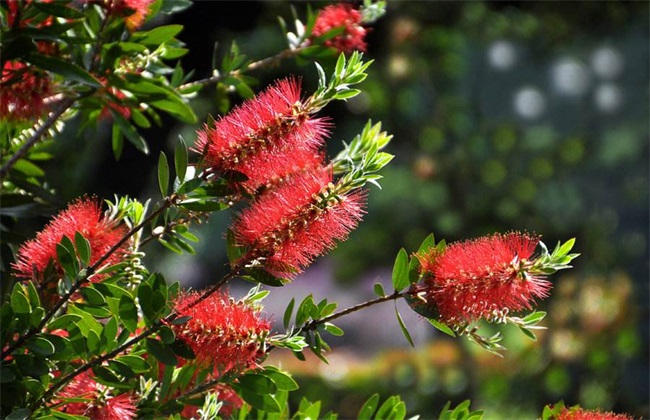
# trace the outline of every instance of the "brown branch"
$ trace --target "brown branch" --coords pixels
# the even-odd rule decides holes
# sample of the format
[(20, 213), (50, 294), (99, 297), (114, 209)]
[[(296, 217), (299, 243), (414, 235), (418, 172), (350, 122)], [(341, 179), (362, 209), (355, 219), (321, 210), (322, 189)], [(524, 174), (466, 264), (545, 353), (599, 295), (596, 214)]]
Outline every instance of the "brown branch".
[(0, 169), (0, 179), (4, 179), (14, 165), (27, 154), (27, 153), (56, 122), (75, 102), (77, 98), (68, 98), (63, 100), (57, 109), (51, 113), (45, 121), (36, 130), (21, 147), (17, 152), (13, 154), (9, 160)]
[(38, 325), (19, 337), (12, 345), (3, 350), (0, 358), (4, 359), (23, 344), (27, 340), (42, 330), (56, 313), (70, 298), (76, 291), (80, 289), (103, 263), (127, 241), (132, 236), (140, 230), (166, 209), (174, 204), (175, 200), (173, 196), (167, 198), (159, 208), (152, 213), (138, 225), (134, 227), (128, 232), (93, 264), (85, 269), (85, 274), (78, 279), (66, 293), (56, 303), (46, 314)]
[(283, 60), (300, 54), (306, 47), (300, 47), (295, 49), (286, 49), (273, 56), (262, 59), (252, 63), (242, 68), (226, 73), (219, 73), (211, 77), (192, 82), (190, 82), (180, 86), (177, 90), (182, 91), (199, 86), (203, 86), (211, 84), (215, 84), (223, 80), (228, 77), (237, 76), (249, 71), (253, 71), (258, 69), (278, 63)]

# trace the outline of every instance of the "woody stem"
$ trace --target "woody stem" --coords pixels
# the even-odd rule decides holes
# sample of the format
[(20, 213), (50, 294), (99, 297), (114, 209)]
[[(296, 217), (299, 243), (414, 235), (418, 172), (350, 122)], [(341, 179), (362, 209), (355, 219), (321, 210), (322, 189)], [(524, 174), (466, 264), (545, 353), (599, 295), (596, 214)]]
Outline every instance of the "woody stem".
[(3, 359), (9, 355), (23, 344), (27, 340), (42, 330), (57, 312), (83, 284), (87, 282), (89, 277), (93, 275), (99, 267), (131, 237), (145, 226), (166, 209), (175, 204), (175, 199), (173, 196), (167, 198), (158, 209), (154, 211), (138, 225), (134, 227), (128, 232), (93, 264), (86, 268), (84, 274), (79, 276), (71, 287), (54, 305), (45, 315), (38, 325), (19, 337), (16, 341), (2, 352), (1, 357)]

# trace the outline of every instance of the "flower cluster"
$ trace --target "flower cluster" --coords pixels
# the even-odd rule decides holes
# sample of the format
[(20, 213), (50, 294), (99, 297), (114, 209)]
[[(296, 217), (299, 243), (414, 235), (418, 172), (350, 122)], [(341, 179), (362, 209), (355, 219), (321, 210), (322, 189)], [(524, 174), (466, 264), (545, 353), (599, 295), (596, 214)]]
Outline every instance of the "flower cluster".
[(341, 4), (329, 5), (320, 11), (315, 22), (312, 32), (312, 37), (319, 37), (336, 28), (343, 28), (343, 32), (323, 42), (326, 46), (335, 48), (339, 52), (351, 53), (353, 50), (366, 51), (367, 46), (364, 39), (367, 31), (361, 24), (362, 20), (362, 13), (346, 3), (339, 3)]
[(511, 311), (518, 311), (525, 308), (530, 309), (534, 299), (547, 297), (551, 284), (540, 274), (531, 270), (533, 263), (532, 258), (539, 241), (539, 236), (515, 232), (504, 234), (497, 234), (469, 241), (450, 244), (443, 252), (437, 247), (418, 255), (424, 279), (424, 283), (419, 290), (427, 305), (433, 305), (432, 312), (437, 311), (440, 315), (442, 321), (449, 324), (462, 325), (482, 318), (490, 320), (500, 319)]
[(102, 4), (107, 8), (108, 12), (119, 17), (124, 17), (127, 29), (132, 32), (139, 28), (143, 23), (150, 11), (150, 7), (154, 0), (104, 0)]
[(310, 264), (313, 258), (334, 247), (337, 240), (342, 240), (356, 227), (362, 216), (365, 199), (364, 192), (358, 190), (348, 194), (337, 194), (332, 183), (332, 172), (328, 168), (320, 167), (313, 170), (303, 172), (295, 175), (277, 187), (264, 194), (239, 216), (232, 229), (240, 243), (252, 251), (254, 257), (263, 258), (265, 268), (276, 275), (288, 277)]
[(556, 420), (633, 420), (632, 416), (625, 414), (618, 414), (611, 412), (603, 412), (596, 410), (587, 410), (580, 408), (564, 408), (558, 415), (553, 418)]
[(27, 65), (19, 61), (6, 61), (2, 70), (2, 75), (0, 79), (0, 114), (2, 118), (15, 121), (30, 120), (41, 117), (46, 111), (44, 99), (52, 93), (52, 86), (49, 77), (43, 72), (33, 67)]
[[(92, 419), (105, 420), (128, 420), (136, 418), (136, 403), (135, 399), (132, 395), (125, 393), (118, 395), (111, 395), (110, 388), (104, 386), (96, 382), (92, 375), (87, 371), (77, 376), (61, 391), (57, 395), (56, 409), (66, 414), (87, 416)], [(66, 399), (75, 399), (71, 402), (67, 402)]]
[[(76, 231), (80, 233), (89, 241), (91, 254), (90, 259), (91, 264), (97, 261), (121, 239), (127, 232), (127, 227), (105, 217), (102, 213), (100, 205), (96, 199), (84, 198), (75, 201), (53, 218), (51, 222), (33, 239), (25, 242), (17, 252), (16, 263), (12, 265), (17, 277), (28, 278), (43, 283), (48, 266), (53, 263), (57, 271), (61, 272), (61, 268), (57, 262), (57, 245), (66, 236), (74, 241)], [(123, 245), (106, 260), (107, 265), (118, 263), (127, 251), (127, 244)], [(98, 276), (94, 276), (90, 279), (98, 280)]]
[(199, 131), (194, 150), (202, 154), (204, 165), (227, 178), (230, 173), (244, 174), (244, 181), (233, 181), (234, 185), (257, 197), (249, 208), (242, 212), (231, 229), (239, 245), (246, 250), (244, 260), (260, 262), (268, 272), (288, 278), (304, 268), (317, 256), (334, 247), (337, 241), (345, 238), (361, 219), (365, 196), (363, 192), (354, 192), (335, 186), (331, 167), (326, 162), (321, 150), (328, 132), (329, 124), (325, 119), (313, 117), (314, 110), (312, 98), (301, 100), (299, 80), (288, 78), (277, 82), (254, 98), (245, 102), (209, 127)]
[(270, 182), (274, 176), (288, 171), (301, 161), (312, 162), (318, 158), (316, 153), (322, 146), (328, 131), (328, 123), (322, 118), (312, 118), (308, 104), (301, 101), (300, 85), (298, 79), (288, 78), (279, 81), (252, 99), (245, 102), (217, 121), (212, 126), (198, 132), (198, 138), (193, 150), (203, 154), (204, 163), (221, 173), (236, 172), (243, 174), (247, 179), (242, 185), (246, 190), (252, 192)]
[(261, 317), (257, 309), (242, 301), (237, 302), (225, 294), (221, 293), (214, 293), (199, 301), (201, 293), (188, 291), (180, 294), (174, 303), (175, 312), (181, 317), (190, 317), (189, 321), (183, 324), (172, 326), (176, 336), (191, 348), (196, 356), (195, 362), (199, 367), (212, 369), (212, 373), (216, 378), (230, 372), (240, 372), (256, 366), (258, 361), (263, 354), (261, 343), (270, 330), (270, 322), (266, 319)]

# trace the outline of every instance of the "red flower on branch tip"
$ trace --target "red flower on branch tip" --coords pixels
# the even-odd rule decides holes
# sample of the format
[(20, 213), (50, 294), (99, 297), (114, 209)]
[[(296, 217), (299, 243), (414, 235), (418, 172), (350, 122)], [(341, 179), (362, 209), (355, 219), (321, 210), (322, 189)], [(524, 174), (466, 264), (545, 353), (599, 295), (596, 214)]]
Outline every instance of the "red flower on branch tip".
[(86, 2), (93, 3), (98, 2), (107, 9), (108, 13), (112, 14), (119, 17), (124, 17), (127, 29), (132, 32), (139, 28), (143, 23), (150, 11), (150, 7), (154, 0), (85, 0)]
[(367, 46), (364, 39), (366, 35), (367, 31), (361, 24), (362, 20), (362, 15), (360, 11), (353, 8), (350, 4), (344, 3), (327, 6), (319, 12), (312, 31), (312, 39), (321, 36), (334, 29), (344, 27), (343, 32), (324, 42), (325, 46), (332, 47), (340, 52), (349, 53), (357, 50), (365, 53)]
[(580, 408), (565, 408), (553, 419), (558, 420), (633, 420), (633, 417), (627, 414), (618, 414), (611, 412), (603, 412), (596, 410), (587, 410)]
[(177, 337), (192, 349), (196, 357), (195, 362), (198, 366), (204, 368), (211, 367), (213, 376), (218, 377), (229, 372), (240, 372), (257, 366), (257, 362), (263, 355), (261, 340), (270, 332), (270, 323), (266, 318), (261, 317), (257, 309), (242, 301), (236, 301), (223, 293), (213, 293), (206, 298), (195, 304), (201, 293), (191, 291), (181, 293), (174, 303), (174, 308), (179, 317), (191, 317), (186, 323), (171, 326)]
[(44, 100), (52, 93), (52, 86), (49, 78), (46, 73), (19, 61), (6, 61), (2, 70), (2, 76), (0, 79), (0, 115), (5, 119), (16, 121), (29, 120), (43, 116), (47, 111)]
[(253, 191), (269, 182), (275, 175), (294, 163), (296, 154), (314, 154), (323, 145), (329, 124), (322, 118), (311, 118), (309, 106), (301, 102), (299, 81), (294, 78), (287, 78), (277, 82), (253, 98), (246, 101), (218, 120), (211, 127), (207, 126), (198, 132), (198, 139), (192, 150), (202, 154), (206, 165), (221, 173), (235, 172), (242, 173), (248, 179), (241, 185), (249, 191)]
[[(74, 242), (75, 233), (79, 232), (89, 241), (91, 253), (90, 258), (90, 265), (96, 262), (120, 240), (128, 231), (127, 227), (105, 217), (102, 213), (100, 205), (97, 199), (89, 198), (81, 198), (73, 202), (64, 210), (57, 214), (45, 228), (37, 234), (35, 238), (26, 242), (19, 248), (13, 268), (17, 277), (28, 278), (40, 283), (44, 281), (47, 268), (52, 262), (59, 273), (63, 270), (57, 262), (57, 256), (56, 245), (66, 236)], [(118, 250), (110, 255), (104, 264), (108, 265), (118, 263), (127, 251), (127, 245), (123, 244)], [(90, 277), (91, 281), (99, 281), (99, 276)]]
[[(126, 393), (114, 396), (112, 396), (108, 388), (96, 382), (90, 373), (86, 371), (77, 376), (61, 391), (57, 394), (55, 402), (57, 410), (68, 414), (77, 415), (83, 415), (96, 420), (130, 420), (136, 418), (137, 411), (135, 398), (131, 395)], [(85, 399), (85, 401), (79, 402), (66, 402), (65, 399), (73, 399)]]
[(539, 242), (539, 236), (516, 232), (505, 234), (496, 234), (468, 241), (453, 243), (447, 246), (443, 252), (433, 249), (417, 256), (421, 264), (421, 269), (424, 276), (424, 283), (419, 289), (427, 303), (414, 303), (435, 306), (431, 312), (438, 312), (443, 322), (450, 324), (466, 324), (482, 318), (490, 320), (499, 319), (509, 312), (530, 309), (533, 300), (547, 297), (551, 284), (540, 275), (528, 272), (532, 264), (531, 258)]
[(267, 192), (241, 213), (231, 228), (239, 244), (248, 249), (247, 259), (253, 258), (261, 262), (266, 270), (276, 275), (290, 277), (309, 265), (314, 258), (335, 247), (337, 241), (344, 240), (350, 232), (356, 227), (364, 212), (365, 192), (360, 190), (341, 195), (333, 193), (332, 174), (331, 170), (325, 167), (319, 167), (312, 170), (297, 173), (273, 189)]

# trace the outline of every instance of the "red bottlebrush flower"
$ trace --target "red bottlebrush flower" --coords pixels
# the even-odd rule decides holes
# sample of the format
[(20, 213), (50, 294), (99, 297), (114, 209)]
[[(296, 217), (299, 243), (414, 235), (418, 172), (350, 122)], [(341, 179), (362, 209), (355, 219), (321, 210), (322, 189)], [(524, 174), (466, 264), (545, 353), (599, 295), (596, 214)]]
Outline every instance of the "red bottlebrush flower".
[(482, 318), (489, 319), (504, 315), (509, 311), (516, 311), (531, 307), (531, 303), (534, 299), (547, 297), (551, 284), (540, 276), (530, 275), (526, 270), (533, 264), (529, 260), (539, 242), (539, 237), (532, 235), (513, 232), (504, 235), (498, 234), (469, 241), (450, 244), (443, 253), (433, 250), (418, 257), (421, 263), (422, 271), (428, 275), (425, 279), (424, 289), (427, 301), (434, 302), (443, 321), (450, 324), (468, 323)]
[(344, 27), (344, 32), (325, 41), (325, 46), (336, 48), (339, 52), (350, 53), (356, 50), (365, 52), (367, 46), (364, 40), (367, 30), (361, 25), (362, 15), (360, 11), (353, 8), (350, 4), (344, 3), (330, 5), (321, 10), (316, 19), (312, 32), (312, 37), (318, 37), (325, 34), (335, 28)]
[(139, 28), (143, 23), (150, 11), (150, 7), (154, 0), (104, 0), (105, 5), (110, 13), (120, 16), (125, 17), (125, 23), (128, 30), (132, 32)]
[(46, 74), (35, 68), (18, 61), (7, 61), (4, 65), (0, 82), (0, 115), (5, 119), (16, 121), (34, 119), (42, 116), (46, 111), (46, 107), (43, 100), (52, 93), (52, 89), (50, 81)]
[(632, 416), (625, 414), (618, 414), (611, 412), (606, 412), (604, 413), (597, 410), (585, 410), (581, 408), (566, 408), (555, 417), (556, 420), (633, 420)]
[(265, 269), (278, 275), (289, 277), (309, 265), (314, 258), (335, 247), (336, 241), (345, 239), (350, 231), (356, 227), (361, 218), (365, 201), (365, 192), (357, 191), (347, 195), (333, 197), (329, 195), (332, 181), (332, 172), (326, 168), (321, 167), (316, 170), (298, 173), (262, 196), (249, 207), (243, 211), (231, 229), (240, 243), (248, 248), (248, 257), (263, 258)]
[[(222, 402), (223, 404), (219, 412), (220, 417), (230, 417), (233, 411), (242, 407), (244, 402), (228, 384), (218, 384), (210, 391), (217, 394), (218, 401)], [(198, 410), (200, 407), (187, 405), (181, 413), (181, 418), (199, 418)]]
[(263, 354), (259, 341), (270, 331), (270, 322), (262, 317), (255, 308), (243, 302), (236, 302), (225, 294), (214, 293), (198, 303), (194, 304), (201, 294), (197, 292), (183, 292), (175, 301), (174, 308), (179, 317), (190, 316), (190, 320), (184, 324), (171, 326), (178, 337), (193, 350), (196, 356), (195, 362), (200, 368), (212, 367), (212, 373), (216, 378), (228, 372), (240, 372), (256, 366), (259, 359)]
[(220, 172), (233, 171), (243, 173), (248, 179), (245, 187), (250, 190), (264, 185), (282, 168), (293, 163), (295, 153), (315, 153), (323, 144), (328, 125), (323, 118), (310, 118), (309, 109), (300, 101), (300, 85), (296, 79), (290, 78), (281, 80), (253, 98), (245, 102), (217, 121), (214, 125), (198, 132), (198, 138), (193, 150), (204, 155), (205, 164)]
[[(114, 221), (104, 218), (99, 203), (96, 199), (84, 198), (75, 201), (57, 215), (53, 219), (35, 238), (24, 243), (18, 251), (15, 264), (12, 265), (17, 277), (30, 278), (39, 282), (43, 282), (45, 272), (51, 261), (56, 261), (56, 245), (66, 236), (74, 241), (75, 232), (79, 232), (89, 241), (91, 249), (90, 264), (98, 261), (100, 257), (110, 249), (129, 231), (125, 225), (117, 225)], [(106, 264), (109, 265), (117, 263), (127, 251), (127, 245), (125, 244), (107, 259)], [(98, 276), (93, 276), (91, 280), (98, 281)], [(60, 269), (55, 263), (55, 268)]]
[[(122, 394), (115, 396), (111, 396), (106, 387), (96, 382), (88, 371), (86, 371), (74, 378), (62, 391), (57, 394), (57, 400), (72, 398), (83, 398), (87, 401), (79, 402), (67, 402), (56, 409), (68, 414), (79, 415), (84, 415), (96, 420), (130, 420), (136, 418), (137, 410), (135, 406), (135, 398), (129, 394)], [(58, 404), (59, 400), (54, 402)]]

